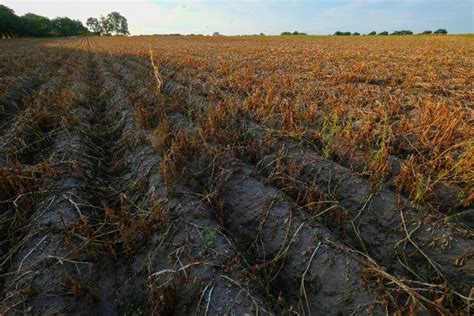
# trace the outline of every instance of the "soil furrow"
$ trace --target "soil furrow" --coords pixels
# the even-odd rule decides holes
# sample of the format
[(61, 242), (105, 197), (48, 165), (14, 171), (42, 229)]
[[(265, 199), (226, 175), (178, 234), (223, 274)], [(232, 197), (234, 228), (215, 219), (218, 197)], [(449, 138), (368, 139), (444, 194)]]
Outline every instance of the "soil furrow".
[[(197, 199), (189, 198), (167, 200), (162, 180), (157, 176), (159, 160), (151, 146), (141, 143), (142, 133), (134, 121), (132, 109), (124, 100), (122, 88), (111, 73), (99, 61), (99, 72), (103, 86), (101, 100), (106, 100), (104, 104), (106, 108), (96, 110), (98, 128), (90, 131), (95, 135), (95, 145), (103, 148), (101, 160), (109, 159), (110, 163), (105, 162), (98, 176), (103, 182), (100, 187), (113, 189), (108, 194), (100, 193), (96, 198), (107, 204), (123, 222), (127, 221), (128, 227), (123, 227), (119, 236), (121, 245), (116, 250), (127, 256), (134, 255), (130, 265), (119, 259), (114, 262), (115, 266), (130, 266), (128, 275), (134, 276), (124, 280), (119, 277), (115, 280), (118, 292), (116, 301), (122, 302), (119, 307), (122, 311), (131, 309), (146, 310), (158, 313), (188, 314), (194, 312), (201, 314), (206, 310), (210, 314), (235, 313), (240, 314), (259, 310), (264, 312), (268, 307), (264, 301), (265, 296), (259, 293), (250, 277), (241, 272), (242, 264), (232, 246), (220, 231), (217, 223), (208, 218), (209, 210)], [(166, 216), (167, 227), (158, 225), (162, 216)], [(116, 132), (107, 135), (107, 130)], [(103, 144), (106, 139), (110, 146)], [(146, 286), (151, 289), (145, 292)], [(152, 232), (161, 227), (156, 233)]]
[[(273, 169), (277, 160), (277, 152), (285, 147), (285, 160), (294, 159), (296, 165), (301, 166), (300, 175), (304, 185), (300, 185), (301, 190), (311, 186), (326, 196), (332, 197), (347, 211), (349, 218), (344, 230), (349, 233), (349, 238), (341, 235), (347, 242), (366, 252), (382, 265), (391, 268), (394, 273), (419, 278), (423, 281), (432, 280), (439, 282), (447, 279), (455, 288), (467, 278), (473, 275), (474, 261), (474, 254), (465, 251), (473, 245), (472, 235), (452, 224), (442, 223), (433, 218), (432, 223), (416, 226), (430, 215), (424, 208), (416, 209), (410, 202), (386, 189), (374, 193), (370, 181), (360, 177), (356, 177), (347, 169), (329, 160), (322, 159), (318, 154), (306, 149), (302, 149), (291, 142), (278, 142), (274, 148), (274, 154), (263, 158), (261, 165), (268, 175)], [(210, 107), (207, 101), (202, 97), (187, 93), (186, 88), (168, 81), (163, 89), (172, 99), (177, 93), (186, 104), (197, 112)], [(267, 131), (251, 121), (244, 120), (248, 130), (262, 143)], [(411, 236), (411, 241), (406, 239), (412, 228), (416, 228)], [(288, 178), (286, 185), (297, 185)], [(463, 288), (464, 295), (468, 295), (469, 288)], [(450, 243), (447, 236), (455, 236)], [(433, 237), (437, 242), (433, 244)], [(265, 164), (272, 161), (271, 165)]]
[(80, 157), (75, 154), (84, 150), (84, 144), (80, 134), (80, 128), (87, 128), (87, 121), (91, 114), (87, 109), (77, 105), (72, 108), (73, 115), (82, 119), (80, 124), (71, 127), (68, 133), (64, 132), (56, 139), (52, 148), (51, 163), (58, 163), (55, 172), (61, 175), (43, 183), (42, 187), (50, 192), (28, 220), (28, 225), (24, 228), (27, 232), (9, 256), (9, 267), (5, 282), (5, 290), (2, 305), (7, 314), (15, 314), (21, 311), (30, 311), (34, 313), (49, 313), (53, 312), (61, 313), (73, 310), (78, 311), (84, 310), (84, 304), (75, 298), (83, 296), (85, 300), (94, 301), (94, 296), (89, 289), (93, 281), (93, 276), (91, 272), (92, 264), (89, 259), (81, 250), (80, 242), (71, 230), (71, 226), (86, 222), (93, 213), (78, 205), (87, 203), (88, 198), (84, 191), (86, 179), (81, 170), (83, 166), (88, 164)]
[(458, 36), (409, 37), (320, 38), (316, 37), (143, 37), (92, 37), (1, 41), (0, 77), (0, 314), (149, 315), (371, 315), (394, 314), (459, 315), (471, 312), (474, 280), (474, 254), (472, 174), (472, 112), (470, 108), (468, 57), (472, 44), (465, 38)]
[[(411, 155), (420, 154), (415, 147), (410, 150), (394, 149), (386, 158), (386, 170), (383, 177), (377, 178), (368, 168), (371, 157), (367, 155), (367, 149), (348, 150), (349, 145), (338, 139), (338, 135), (319, 135), (323, 133), (333, 133), (327, 127), (321, 131), (321, 125), (331, 123), (323, 122), (315, 126), (310, 122), (303, 129), (293, 128), (293, 129), (282, 126), (284, 118), (282, 113), (273, 113), (273, 118), (263, 120), (253, 113), (249, 102), (253, 102), (251, 96), (231, 91), (225, 85), (220, 85), (207, 80), (202, 81), (196, 80), (185, 69), (177, 70), (169, 65), (163, 67), (162, 72), (164, 79), (165, 85), (173, 85), (172, 90), (186, 90), (182, 92), (204, 97), (205, 102), (210, 98), (219, 101), (231, 101), (239, 106), (243, 120), (250, 120), (272, 131), (281, 138), (293, 138), (313, 150), (317, 150), (320, 155), (330, 158), (355, 172), (371, 177), (374, 186), (382, 186), (394, 190), (399, 190), (398, 180), (401, 174), (402, 166), (406, 164)], [(434, 184), (427, 189), (423, 198), (424, 205), (431, 208), (436, 212), (448, 213), (447, 208), (450, 215), (459, 214), (456, 218), (471, 226), (473, 217), (472, 208), (468, 209), (460, 203), (453, 205), (453, 201), (464, 191), (469, 191), (469, 183), (452, 183), (448, 181), (441, 181)], [(413, 194), (402, 190), (406, 197)], [(408, 140), (397, 140), (400, 145)], [(397, 125), (401, 122), (397, 121), (391, 125)], [(337, 125), (331, 128), (337, 129)], [(466, 115), (470, 114), (466, 110)], [(423, 158), (428, 162), (428, 158)]]
[[(317, 153), (304, 149), (290, 141), (273, 141), (272, 146), (273, 155), (260, 155), (259, 172), (268, 177), (283, 177), (286, 181), (273, 181), (282, 189), (300, 196), (309, 188), (337, 202), (338, 206), (346, 212), (347, 217), (346, 224), (342, 225), (343, 229), (333, 229), (340, 238), (374, 258), (376, 262), (396, 275), (408, 277), (423, 282), (448, 282), (453, 289), (461, 292), (463, 296), (469, 297), (469, 284), (473, 284), (474, 255), (469, 251), (474, 243), (472, 234), (452, 224), (442, 223), (434, 217), (430, 223), (426, 221), (430, 213), (422, 208), (416, 208), (407, 200), (386, 189), (374, 193), (370, 181), (353, 175), (351, 171), (330, 160), (322, 159)], [(172, 82), (165, 85), (165, 92), (173, 97), (177, 91), (190, 107), (200, 109), (209, 107), (201, 96), (186, 95), (182, 88), (175, 90)], [(252, 122), (245, 120), (247, 130), (258, 142), (260, 148), (266, 147), (268, 132)], [(291, 175), (290, 165), (298, 167), (295, 174)], [(277, 164), (283, 163), (283, 170), (277, 170)], [(454, 299), (463, 302), (460, 296)], [(336, 218), (341, 217), (333, 210)], [(283, 149), (283, 156), (278, 156)], [(307, 203), (319, 202), (311, 200)]]

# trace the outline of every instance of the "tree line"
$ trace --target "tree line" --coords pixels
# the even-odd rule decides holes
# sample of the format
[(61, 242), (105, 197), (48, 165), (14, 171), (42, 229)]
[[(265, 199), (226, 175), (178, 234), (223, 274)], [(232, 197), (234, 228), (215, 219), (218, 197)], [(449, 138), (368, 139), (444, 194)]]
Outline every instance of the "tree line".
[[(377, 35), (411, 35), (415, 34), (412, 31), (408, 30), (402, 30), (400, 31), (395, 31), (391, 33), (384, 31), (377, 33), (376, 31), (372, 31), (366, 35), (372, 36)], [(448, 34), (447, 30), (445, 29), (439, 29), (435, 31), (427, 30), (420, 33), (419, 32), (420, 35), (439, 34)], [(337, 31), (333, 34), (336, 36), (356, 36), (361, 34), (357, 32), (352, 33), (350, 32), (345, 32)]]
[(117, 12), (113, 12), (99, 18), (89, 18), (85, 27), (81, 21), (71, 19), (67, 17), (59, 17), (52, 19), (31, 13), (28, 13), (22, 16), (17, 16), (13, 10), (3, 5), (0, 5), (0, 38), (27, 37), (62, 37), (73, 36), (96, 35), (129, 35), (127, 20)]
[[(395, 31), (391, 33), (384, 31), (378, 33), (375, 31), (373, 31), (367, 34), (367, 35), (371, 36), (376, 35), (411, 35), (415, 34), (412, 31), (408, 30), (402, 30), (400, 31)], [(427, 30), (420, 33), (419, 32), (420, 35), (439, 34), (448, 34), (447, 30), (445, 29), (439, 29), (435, 31)], [(337, 31), (332, 35), (337, 36), (357, 36), (361, 35), (360, 33), (356, 32), (352, 33), (352, 32), (341, 31)], [(298, 32), (299, 31), (290, 32), (286, 31), (279, 34), (283, 36), (294, 35), (307, 35), (306, 33)]]
[(286, 32), (282, 32), (281, 35), (281, 36), (296, 35), (307, 35), (307, 33), (300, 32), (296, 31), (292, 32), (284, 31)]

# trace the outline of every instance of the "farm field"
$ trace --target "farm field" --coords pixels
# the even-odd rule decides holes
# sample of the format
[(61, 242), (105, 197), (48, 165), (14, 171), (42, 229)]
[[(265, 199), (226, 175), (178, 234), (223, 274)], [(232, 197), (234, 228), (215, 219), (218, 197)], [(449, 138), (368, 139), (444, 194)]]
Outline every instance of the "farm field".
[(32, 313), (198, 315), (244, 314), (325, 315), (407, 314), (466, 315), (472, 313), (474, 294), (474, 98), (473, 37), (449, 36), (297, 37), (221, 37), (183, 36), (90, 37), (63, 39), (21, 39), (0, 41), (0, 314)]

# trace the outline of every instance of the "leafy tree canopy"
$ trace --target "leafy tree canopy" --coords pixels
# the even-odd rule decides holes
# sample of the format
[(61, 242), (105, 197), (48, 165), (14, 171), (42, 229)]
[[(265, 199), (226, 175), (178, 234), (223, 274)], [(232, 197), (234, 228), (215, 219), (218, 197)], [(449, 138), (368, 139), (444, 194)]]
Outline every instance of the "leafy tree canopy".
[(129, 35), (128, 24), (127, 19), (118, 12), (112, 12), (105, 16), (100, 16), (98, 19), (93, 17), (88, 18), (86, 24), (90, 31), (98, 35), (103, 35), (107, 36), (114, 35)]
[(448, 34), (447, 30), (445, 29), (440, 29), (436, 30), (433, 34)]
[(351, 32), (345, 32), (337, 31), (333, 34), (336, 36), (350, 36), (351, 34)]
[(89, 32), (85, 26), (81, 22), (77, 20), (73, 20), (67, 17), (59, 17), (52, 20), (52, 25), (54, 30), (57, 34), (59, 36), (87, 35)]
[(0, 5), (0, 37), (12, 37), (22, 32), (20, 19), (13, 10), (3, 5)]
[(51, 37), (56, 35), (53, 30), (52, 21), (45, 17), (30, 13), (28, 13), (21, 17), (22, 23), (25, 31), (25, 35), (31, 37)]
[(90, 33), (79, 20), (73, 20), (67, 17), (59, 17), (52, 20), (46, 17), (38, 15), (32, 13), (28, 13), (20, 17), (17, 16), (13, 10), (3, 5), (0, 5), (0, 37), (42, 37), (71, 36), (86, 35)]
[(413, 32), (409, 30), (402, 30), (400, 31), (395, 31), (389, 35), (413, 35)]
[(296, 31), (290, 32), (286, 31), (281, 33), (282, 36), (289, 35), (307, 35), (307, 33), (300, 32)]

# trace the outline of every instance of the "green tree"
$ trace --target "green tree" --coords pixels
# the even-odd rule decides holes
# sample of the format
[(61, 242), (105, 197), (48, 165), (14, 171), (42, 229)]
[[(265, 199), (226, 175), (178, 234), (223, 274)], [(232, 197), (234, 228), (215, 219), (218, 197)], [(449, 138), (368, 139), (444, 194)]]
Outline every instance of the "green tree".
[(447, 30), (445, 29), (440, 29), (436, 30), (433, 34), (448, 34)]
[(19, 36), (22, 34), (21, 21), (19, 17), (18, 17), (13, 10), (3, 5), (0, 5), (0, 37), (10, 37)]
[(373, 32), (371, 32), (367, 34), (371, 36), (376, 35), (376, 31), (371, 31)]
[(389, 35), (413, 35), (413, 32), (409, 30), (402, 30), (400, 31), (395, 31)]
[(280, 35), (282, 36), (295, 35), (307, 35), (307, 33), (295, 31), (291, 32), (286, 31), (284, 33), (283, 31)]
[(86, 25), (89, 29), (92, 32), (98, 35), (100, 35), (102, 32), (101, 26), (97, 18), (89, 17), (87, 20)]
[(99, 20), (101, 32), (101, 35), (110, 36), (112, 31), (112, 26), (109, 19), (107, 17), (101, 16), (100, 16)]
[(337, 31), (333, 34), (336, 36), (350, 36), (351, 34), (351, 32), (345, 32)]
[(0, 37), (20, 37), (24, 36), (37, 37), (70, 36), (87, 35), (89, 32), (79, 20), (73, 20), (67, 17), (60, 17), (50, 20), (49, 18), (30, 13), (28, 13), (21, 17), (18, 17), (13, 10), (3, 5), (0, 5)]
[(112, 12), (105, 16), (100, 16), (99, 19), (91, 17), (87, 20), (86, 24), (89, 29), (93, 32), (99, 35), (103, 35), (108, 36), (113, 34), (118, 35), (129, 35), (128, 24), (127, 19), (117, 12)]
[(89, 33), (87, 29), (83, 25), (80, 21), (71, 19), (67, 17), (59, 17), (52, 20), (53, 32), (59, 36), (74, 36), (85, 35)]
[(127, 19), (119, 13), (117, 12), (112, 12), (107, 15), (106, 19), (110, 28), (111, 32), (112, 32), (118, 35), (129, 35), (128, 24)]
[(45, 17), (30, 13), (27, 13), (20, 18), (22, 22), (24, 30), (24, 35), (32, 37), (50, 37), (58, 34), (54, 34), (52, 24), (50, 20), (46, 17)]

